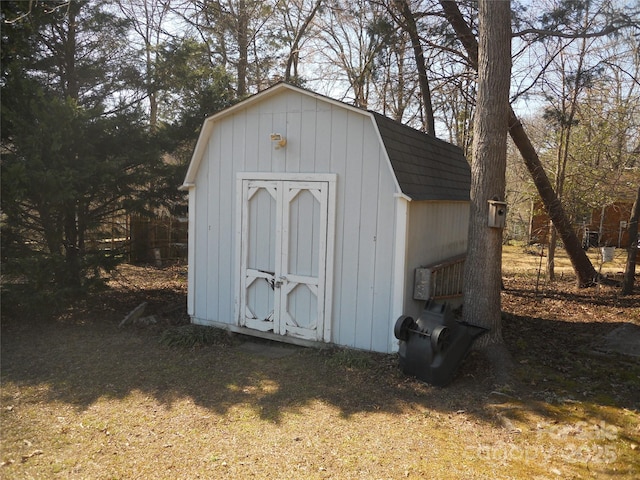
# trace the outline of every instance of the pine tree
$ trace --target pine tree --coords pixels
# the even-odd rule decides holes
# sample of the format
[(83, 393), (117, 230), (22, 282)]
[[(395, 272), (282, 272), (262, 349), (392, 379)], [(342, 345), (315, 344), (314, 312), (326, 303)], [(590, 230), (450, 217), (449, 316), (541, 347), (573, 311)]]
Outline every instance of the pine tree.
[(117, 99), (124, 94), (127, 77), (133, 74), (126, 61), (126, 22), (113, 16), (98, 2), (2, 2), (3, 31), (2, 40), (2, 208), (3, 262), (9, 267), (18, 263), (21, 269), (40, 283), (53, 281), (60, 286), (77, 289), (102, 266), (107, 267), (114, 256), (89, 246), (88, 235), (98, 233), (106, 218), (124, 209), (140, 208), (147, 204), (154, 171), (159, 164), (160, 156), (141, 111), (133, 105)]

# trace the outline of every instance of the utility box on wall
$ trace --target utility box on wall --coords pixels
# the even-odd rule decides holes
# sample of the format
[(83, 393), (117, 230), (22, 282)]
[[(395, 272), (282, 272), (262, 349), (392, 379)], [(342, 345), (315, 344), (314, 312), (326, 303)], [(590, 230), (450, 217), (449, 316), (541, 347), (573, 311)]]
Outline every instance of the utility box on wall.
[(494, 228), (504, 228), (506, 224), (506, 218), (507, 206), (506, 202), (499, 201), (495, 200), (489, 200), (488, 222), (488, 226)]

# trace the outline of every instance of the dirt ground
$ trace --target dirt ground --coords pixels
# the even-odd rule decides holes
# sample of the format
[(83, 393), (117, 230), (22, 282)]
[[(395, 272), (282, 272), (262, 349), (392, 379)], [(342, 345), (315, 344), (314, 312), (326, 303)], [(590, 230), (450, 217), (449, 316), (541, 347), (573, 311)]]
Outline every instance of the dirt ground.
[[(395, 479), (400, 478), (470, 479), (640, 478), (640, 359), (607, 351), (605, 337), (620, 327), (640, 328), (640, 294), (622, 298), (614, 287), (576, 289), (564, 259), (559, 259), (559, 281), (546, 283), (536, 252), (513, 248), (505, 251), (505, 289), (502, 295), (504, 339), (515, 365), (511, 384), (496, 383), (483, 352), (472, 351), (451, 385), (440, 389), (406, 377), (399, 371), (397, 355), (379, 355), (340, 349), (313, 349), (273, 343), (220, 332), (205, 335), (185, 330), (186, 267), (173, 265), (163, 268), (122, 266), (109, 282), (109, 288), (68, 305), (4, 284), (2, 301), (0, 475), (3, 479), (52, 478), (76, 479), (229, 478)], [(118, 327), (125, 315), (142, 302), (148, 303), (145, 315), (154, 315), (157, 324)], [(621, 268), (619, 263), (597, 266), (614, 277)]]

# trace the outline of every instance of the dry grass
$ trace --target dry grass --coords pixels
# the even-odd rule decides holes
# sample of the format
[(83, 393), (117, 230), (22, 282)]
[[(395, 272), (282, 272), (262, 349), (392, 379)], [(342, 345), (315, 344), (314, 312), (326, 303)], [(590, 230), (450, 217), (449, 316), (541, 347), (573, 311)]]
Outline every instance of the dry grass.
[[(0, 476), (4, 479), (51, 478), (77, 479), (228, 478), (380, 479), (413, 478), (474, 479), (638, 478), (640, 474), (640, 365), (631, 357), (596, 354), (591, 347), (600, 336), (624, 322), (640, 323), (640, 295), (621, 299), (613, 289), (574, 290), (567, 271), (562, 282), (552, 285), (543, 282), (535, 293), (537, 258), (514, 247), (505, 252), (509, 267), (505, 272), (506, 290), (503, 295), (505, 340), (515, 360), (517, 380), (511, 385), (495, 385), (483, 354), (472, 352), (452, 385), (439, 389), (404, 377), (398, 370), (396, 357), (335, 349), (318, 350), (287, 346), (275, 355), (246, 348), (245, 337), (214, 336), (214, 341), (194, 348), (171, 348), (159, 342), (164, 331), (184, 323), (185, 268), (159, 269), (124, 266), (108, 290), (54, 313), (31, 308), (26, 297), (3, 313)], [(143, 300), (149, 302), (148, 311), (159, 319), (157, 326), (117, 328), (121, 318)]]
[[(538, 245), (527, 246), (509, 245), (503, 248), (503, 271), (508, 275), (540, 277), (544, 283), (547, 275), (547, 268), (548, 252), (546, 248)], [(612, 277), (621, 277), (624, 271), (627, 255), (625, 249), (615, 249), (613, 262), (603, 262), (602, 252), (596, 248), (589, 248), (587, 254), (596, 270), (604, 275)], [(570, 260), (563, 249), (558, 247), (554, 259), (556, 277), (560, 279), (573, 279), (574, 275)]]

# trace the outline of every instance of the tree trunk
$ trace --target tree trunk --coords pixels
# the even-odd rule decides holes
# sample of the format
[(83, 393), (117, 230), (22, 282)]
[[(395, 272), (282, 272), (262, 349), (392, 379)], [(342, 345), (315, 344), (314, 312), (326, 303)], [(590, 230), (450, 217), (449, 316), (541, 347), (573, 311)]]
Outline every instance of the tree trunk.
[(464, 295), (463, 318), (469, 323), (484, 326), (491, 330), (477, 342), (480, 347), (502, 342), (500, 293), (501, 281), (502, 228), (488, 227), (489, 200), (504, 200), (506, 179), (507, 132), (509, 113), (509, 91), (511, 74), (511, 42), (510, 3), (505, 1), (479, 0), (479, 48), (477, 110), (474, 125), (473, 156), (471, 170), (471, 207), (469, 231), (469, 246), (464, 275)]
[[(557, 154), (555, 186), (555, 191), (558, 198), (561, 202), (563, 197), (566, 178), (566, 171), (569, 158), (570, 140), (571, 142), (572, 132), (578, 105), (578, 97), (584, 83), (582, 79), (583, 75), (583, 65), (587, 50), (587, 44), (586, 39), (582, 39), (578, 61), (577, 70), (571, 82), (570, 98), (568, 100), (568, 108), (564, 91), (569, 80), (567, 71), (563, 75), (563, 97), (559, 111), (560, 115), (560, 120), (559, 124), (560, 132), (560, 137)], [(551, 224), (550, 229), (550, 238), (547, 264), (548, 268), (549, 279), (551, 282), (555, 281), (555, 253), (557, 242), (557, 231)], [(583, 26), (587, 28), (588, 24)]]
[[(63, 242), (65, 254), (64, 271), (60, 275), (62, 284), (66, 287), (77, 289), (81, 286), (80, 253), (78, 247), (78, 226), (76, 220), (76, 202), (75, 195), (64, 201), (63, 210), (64, 223), (63, 230)], [(82, 3), (78, 2), (71, 2), (67, 13), (68, 17), (68, 26), (64, 57), (65, 57), (65, 67), (62, 71), (65, 78), (66, 94), (72, 99), (78, 102), (80, 94), (78, 75), (76, 68), (77, 42), (77, 18), (80, 14)], [(73, 147), (65, 153), (68, 157), (77, 160), (78, 156), (75, 142), (72, 142)]]
[[(321, 6), (323, 0), (317, 0), (312, 10), (306, 18), (296, 35), (292, 44), (285, 69), (285, 82), (291, 82), (293, 77), (293, 80), (297, 83), (299, 82), (297, 64), (298, 66), (299, 50), (299, 45), (302, 38), (305, 34), (307, 29)], [(294, 70), (293, 74), (290, 70)]]
[(423, 104), (425, 119), (424, 123), (427, 133), (435, 136), (435, 123), (432, 103), (423, 50), (418, 33), (415, 18), (410, 8), (409, 0), (399, 0), (398, 6), (404, 19), (405, 27), (411, 41), (417, 68), (420, 88)]
[(64, 46), (64, 66), (61, 67), (61, 75), (63, 83), (63, 90), (67, 96), (74, 100), (78, 100), (79, 96), (79, 83), (76, 68), (76, 61), (75, 57), (76, 51), (77, 19), (79, 15), (82, 4), (79, 2), (70, 2), (67, 13), (68, 17), (67, 36)]
[(248, 52), (249, 46), (249, 28), (248, 30), (249, 21), (246, 3), (244, 0), (240, 0), (238, 7), (237, 30), (237, 38), (239, 54), (237, 65), (237, 94), (239, 98), (244, 97), (247, 93)]
[[(579, 286), (586, 287), (594, 285), (598, 278), (598, 274), (584, 251), (578, 238), (572, 227), (541, 163), (537, 153), (518, 118), (510, 106), (509, 111), (509, 134), (520, 152), (522, 157), (548, 213), (562, 240), (575, 272)], [(478, 43), (472, 31), (464, 19), (455, 1), (449, 0), (440, 0), (445, 16), (454, 29), (459, 39), (467, 51), (471, 65), (477, 68), (478, 62)]]
[(549, 239), (549, 243), (547, 257), (547, 270), (548, 278), (549, 282), (555, 282), (555, 253), (557, 245), (557, 232), (553, 224), (550, 220), (548, 223)]
[(157, 93), (155, 85), (156, 81), (154, 77), (154, 72), (152, 54), (152, 47), (148, 41), (145, 45), (146, 53), (146, 88), (150, 106), (149, 121), (150, 127), (152, 132), (156, 132), (158, 125), (158, 106)]
[(563, 241), (565, 249), (569, 257), (577, 277), (578, 284), (581, 288), (595, 285), (598, 275), (582, 246), (554, 190), (535, 150), (522, 125), (510, 107), (510, 124), (509, 133), (520, 153), (530, 173), (549, 216)]
[(638, 224), (640, 216), (640, 186), (638, 189), (636, 198), (633, 205), (628, 226), (629, 238), (630, 243), (627, 252), (627, 259), (623, 283), (622, 292), (623, 295), (631, 295), (633, 291), (639, 240), (638, 233)]
[(62, 280), (63, 286), (75, 289), (80, 288), (81, 284), (80, 251), (78, 243), (79, 237), (78, 227), (76, 219), (77, 215), (77, 211), (74, 200), (70, 200), (65, 203), (64, 239), (65, 257), (65, 272)]

